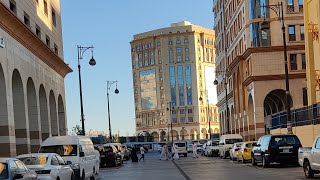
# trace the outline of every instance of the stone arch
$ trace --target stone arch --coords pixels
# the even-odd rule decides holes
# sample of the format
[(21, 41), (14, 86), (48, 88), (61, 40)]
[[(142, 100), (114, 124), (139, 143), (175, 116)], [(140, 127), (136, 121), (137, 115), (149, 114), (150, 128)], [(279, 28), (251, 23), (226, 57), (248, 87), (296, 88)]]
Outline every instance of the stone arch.
[[(0, 63), (0, 126), (9, 126), (8, 125), (9, 123), (8, 118), (7, 99), (7, 95), (6, 88), (7, 90), (4, 73), (2, 67)], [(0, 151), (0, 157), (8, 157), (11, 155), (10, 150), (10, 148), (2, 148), (2, 151)], [(2, 136), (9, 136), (10, 132), (9, 134), (10, 129), (7, 127), (6, 130), (6, 132), (2, 132), (1, 135)], [(10, 141), (9, 139), (2, 143), (10, 143)]]
[(58, 128), (59, 128), (58, 124), (57, 115), (57, 110), (55, 96), (53, 91), (51, 89), (49, 97), (50, 111), (50, 116), (51, 128), (51, 132), (52, 136), (56, 136), (60, 135), (57, 133), (59, 133)]
[(170, 140), (168, 141), (171, 141), (172, 137), (173, 134), (173, 140), (179, 140), (179, 135), (177, 131), (176, 130), (172, 130), (170, 133), (170, 138), (169, 136)]
[(160, 141), (165, 141), (166, 137), (166, 132), (165, 131), (161, 131), (160, 134)]
[(214, 134), (219, 134), (220, 132), (218, 128), (215, 128), (214, 130)]
[(18, 155), (28, 153), (30, 153), (30, 142), (27, 124), (25, 105), (25, 101), (24, 97), (25, 97), (23, 84), (21, 76), (18, 70), (16, 68), (13, 72), (12, 79), (12, 92), (14, 116), (15, 131), (16, 141), (16, 154)]
[(159, 136), (158, 132), (155, 132), (155, 131), (151, 133), (152, 138), (153, 136), (154, 142), (158, 142), (159, 140)]
[(66, 135), (67, 133), (66, 121), (65, 116), (66, 116), (65, 113), (64, 103), (61, 95), (59, 95), (58, 98), (58, 111), (59, 127), (59, 134), (62, 135)]
[(27, 81), (27, 98), (28, 110), (29, 126), (30, 138), (31, 148), (31, 152), (34, 153), (38, 152), (39, 148), (40, 148), (41, 138), (40, 132), (41, 132), (39, 121), (39, 116), (38, 107), (37, 96), (35, 86), (32, 78), (30, 76)]
[(190, 139), (193, 140), (200, 139), (198, 137), (198, 133), (197, 129), (191, 129), (190, 132)]
[(207, 130), (204, 128), (202, 128), (201, 131), (201, 139), (208, 139), (208, 137)]
[(180, 133), (181, 140), (188, 140), (189, 138), (189, 134), (187, 130), (186, 129), (182, 129), (181, 128)]
[(40, 114), (40, 120), (42, 137), (42, 141), (46, 140), (50, 135), (51, 130), (50, 129), (49, 117), (48, 108), (48, 102), (46, 92), (44, 86), (41, 84), (39, 88), (39, 96)]
[(249, 127), (249, 140), (251, 140), (255, 139), (255, 133), (256, 135), (255, 128), (254, 113), (254, 109), (253, 98), (251, 94), (249, 94), (248, 103), (248, 110), (247, 114)]
[[(285, 103), (286, 105), (286, 91), (282, 89), (277, 89), (272, 91), (267, 94), (264, 100), (264, 112), (265, 112), (264, 116), (268, 116), (272, 114), (286, 110)], [(290, 108), (291, 107), (293, 106), (293, 103), (291, 95), (289, 95)]]

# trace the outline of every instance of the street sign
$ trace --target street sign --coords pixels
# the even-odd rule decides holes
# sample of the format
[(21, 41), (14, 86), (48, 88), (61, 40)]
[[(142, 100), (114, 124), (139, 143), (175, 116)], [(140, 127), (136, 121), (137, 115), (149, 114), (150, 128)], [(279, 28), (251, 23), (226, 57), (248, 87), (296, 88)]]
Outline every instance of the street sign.
[(1, 37), (0, 35), (0, 46), (1, 48), (5, 48), (5, 46), (4, 37)]

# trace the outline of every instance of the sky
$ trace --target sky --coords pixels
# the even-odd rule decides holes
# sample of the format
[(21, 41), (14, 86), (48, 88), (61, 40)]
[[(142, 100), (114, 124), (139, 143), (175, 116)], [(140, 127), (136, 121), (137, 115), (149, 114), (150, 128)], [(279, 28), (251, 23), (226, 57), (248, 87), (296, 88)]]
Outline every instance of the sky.
[(74, 71), (65, 77), (66, 109), (69, 133), (75, 125), (81, 125), (79, 84), (77, 54), (77, 45), (86, 46), (94, 45), (94, 57), (97, 63), (95, 67), (88, 64), (92, 52), (86, 51), (80, 64), (81, 68), (83, 99), (86, 132), (92, 129), (108, 132), (108, 127), (107, 95), (106, 86), (107, 81), (118, 81), (119, 94), (114, 94), (115, 85), (111, 86), (110, 97), (110, 110), (112, 135), (119, 132), (121, 136), (133, 135), (135, 132), (135, 118), (134, 107), (130, 41), (133, 39), (133, 35), (161, 28), (170, 26), (171, 23), (178, 22), (185, 20), (189, 21), (193, 24), (205, 27), (211, 29), (213, 28), (212, 0), (89, 0), (61, 0), (61, 5), (64, 51), (64, 57), (65, 61)]

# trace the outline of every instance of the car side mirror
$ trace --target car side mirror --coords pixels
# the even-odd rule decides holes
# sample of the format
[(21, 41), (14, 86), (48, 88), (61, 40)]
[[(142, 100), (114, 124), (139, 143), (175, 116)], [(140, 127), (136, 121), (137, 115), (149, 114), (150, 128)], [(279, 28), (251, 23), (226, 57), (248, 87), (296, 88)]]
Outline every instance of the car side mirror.
[(80, 157), (84, 157), (84, 152), (80, 152), (79, 156), (80, 154)]
[(71, 161), (67, 161), (66, 164), (67, 165), (71, 165), (73, 163)]
[(22, 179), (23, 177), (23, 175), (19, 173), (16, 173), (15, 175), (14, 173), (13, 180), (18, 179)]

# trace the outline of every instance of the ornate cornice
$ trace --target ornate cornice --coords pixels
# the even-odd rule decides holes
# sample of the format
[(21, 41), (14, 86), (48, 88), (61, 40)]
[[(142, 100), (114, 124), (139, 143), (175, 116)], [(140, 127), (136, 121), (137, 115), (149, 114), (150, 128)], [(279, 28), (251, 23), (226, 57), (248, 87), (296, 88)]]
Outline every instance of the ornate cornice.
[(23, 23), (11, 10), (7, 8), (7, 6), (0, 2), (0, 27), (13, 38), (21, 44), (41, 60), (51, 68), (63, 77), (65, 77), (68, 73), (72, 72), (72, 69), (56, 54), (39, 38), (32, 32), (30, 28)]

